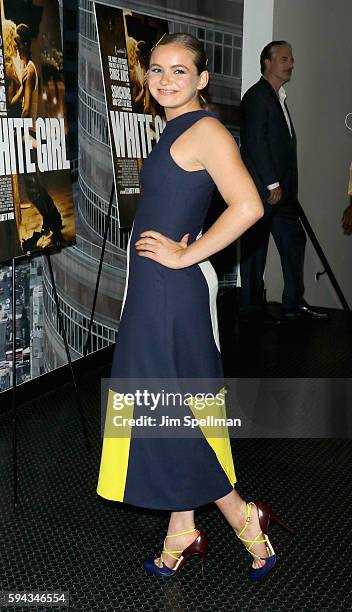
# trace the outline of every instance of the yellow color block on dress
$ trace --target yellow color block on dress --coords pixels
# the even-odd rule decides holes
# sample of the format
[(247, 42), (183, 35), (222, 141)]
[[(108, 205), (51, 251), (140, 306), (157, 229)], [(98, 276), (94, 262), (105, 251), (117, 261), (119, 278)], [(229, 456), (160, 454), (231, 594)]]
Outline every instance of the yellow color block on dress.
[[(236, 483), (236, 478), (231, 448), (227, 425), (202, 425), (200, 422), (199, 426), (205, 438), (215, 453), (220, 464), (232, 485)], [(225, 392), (224, 387), (212, 399), (202, 403), (202, 410), (196, 407), (200, 403), (198, 399), (192, 398), (187, 402), (195, 418), (199, 420), (204, 419), (209, 422), (212, 415), (216, 419), (222, 419), (226, 422), (227, 417), (226, 413)]]
[[(113, 423), (114, 416), (117, 416), (128, 419), (133, 418), (134, 403), (124, 403), (124, 396), (119, 394), (110, 389), (109, 391), (105, 424), (104, 435), (97, 491), (100, 496), (110, 500), (123, 501), (124, 497), (127, 475), (131, 438), (131, 426), (127, 424), (123, 426), (116, 427)], [(116, 402), (116, 396), (118, 396), (118, 402)]]

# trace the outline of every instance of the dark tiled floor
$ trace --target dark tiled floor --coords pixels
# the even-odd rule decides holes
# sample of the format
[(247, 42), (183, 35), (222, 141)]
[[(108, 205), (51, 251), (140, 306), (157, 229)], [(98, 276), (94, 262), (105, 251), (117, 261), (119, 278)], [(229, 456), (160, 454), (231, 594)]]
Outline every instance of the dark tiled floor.
[[(235, 290), (229, 290), (219, 295), (218, 301), (219, 325), (226, 377), (292, 377), (296, 378), (333, 377), (352, 377), (352, 311), (328, 309), (330, 321), (303, 321), (283, 324), (278, 326), (266, 326), (243, 324), (237, 324), (237, 299)], [(278, 304), (269, 304), (269, 310), (274, 316), (280, 317), (280, 308)]]

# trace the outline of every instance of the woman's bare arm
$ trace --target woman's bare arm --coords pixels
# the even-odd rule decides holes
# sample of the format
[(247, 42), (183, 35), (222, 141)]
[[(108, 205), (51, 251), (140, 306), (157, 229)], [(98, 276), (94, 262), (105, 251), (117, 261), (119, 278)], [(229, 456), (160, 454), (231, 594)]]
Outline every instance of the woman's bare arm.
[(194, 155), (196, 159), (207, 171), (214, 181), (228, 207), (210, 228), (197, 240), (187, 247), (187, 236), (183, 237), (180, 243), (171, 240), (159, 233), (152, 230), (143, 232), (135, 245), (139, 254), (152, 259), (168, 267), (175, 268), (187, 267), (204, 260), (229, 245), (240, 236), (251, 226), (263, 216), (263, 206), (253, 181), (243, 163), (237, 146), (233, 138), (226, 128), (217, 120), (208, 116), (194, 124)]
[(27, 70), (26, 68), (23, 74), (22, 82), (16, 87), (18, 81), (15, 76), (8, 79), (8, 100), (10, 105), (16, 105), (20, 100), (23, 96), (24, 90), (24, 83), (27, 77)]
[(236, 143), (230, 133), (218, 120), (208, 117), (195, 124), (195, 141), (197, 145), (197, 158), (213, 179), (226, 204), (227, 208), (201, 238), (188, 247), (183, 254), (182, 258), (186, 265), (191, 265), (208, 257), (229, 245), (240, 236), (252, 225), (263, 216), (263, 206), (253, 181), (243, 163)]
[(14, 95), (12, 95), (12, 92), (14, 89), (13, 85), (10, 89), (9, 94), (9, 104), (12, 105), (16, 105), (22, 97), (23, 95), (23, 85), (21, 82), (21, 84)]
[(36, 77), (35, 72), (32, 66), (28, 66), (27, 69), (27, 77), (24, 84), (24, 102), (21, 117), (26, 118), (30, 117), (31, 111), (32, 95), (35, 87), (35, 83)]

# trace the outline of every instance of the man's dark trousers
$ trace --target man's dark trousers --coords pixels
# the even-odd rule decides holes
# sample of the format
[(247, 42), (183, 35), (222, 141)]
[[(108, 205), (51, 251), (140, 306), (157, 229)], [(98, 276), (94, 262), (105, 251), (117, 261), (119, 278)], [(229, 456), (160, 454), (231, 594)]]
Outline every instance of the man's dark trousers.
[[(300, 221), (296, 205), (298, 188), (297, 169), (297, 143), (294, 127), (290, 118), (291, 134), (281, 104), (275, 91), (263, 76), (259, 81), (248, 90), (242, 99), (240, 107), (241, 123), (241, 154), (244, 162), (256, 185), (264, 207), (264, 217), (247, 231), (241, 238), (241, 310), (260, 309), (263, 305), (264, 273), (270, 232), (272, 234), (280, 255), (284, 281), (282, 303), (284, 311), (294, 311), (303, 301), (304, 288), (303, 277), (306, 236)], [(269, 195), (268, 186), (278, 181), (283, 191), (282, 198), (276, 205), (270, 205), (267, 201)]]
[(265, 212), (263, 217), (242, 236), (241, 243), (241, 309), (256, 310), (262, 307), (264, 284), (263, 278), (270, 234), (271, 232), (280, 256), (284, 282), (284, 288), (282, 298), (282, 307), (284, 311), (292, 311), (303, 302), (304, 286), (303, 282), (304, 272), (304, 261), (306, 236), (298, 216), (295, 201), (273, 205), (263, 202)]

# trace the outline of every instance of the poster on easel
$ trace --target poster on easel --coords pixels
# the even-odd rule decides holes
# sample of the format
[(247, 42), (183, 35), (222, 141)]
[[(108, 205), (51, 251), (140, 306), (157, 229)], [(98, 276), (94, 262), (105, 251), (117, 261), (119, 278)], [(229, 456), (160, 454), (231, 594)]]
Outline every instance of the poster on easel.
[(119, 224), (121, 228), (128, 228), (132, 226), (141, 189), (139, 177), (143, 160), (149, 155), (154, 144), (158, 141), (165, 126), (165, 120), (161, 109), (150, 95), (146, 81), (149, 57), (151, 50), (164, 34), (169, 32), (167, 21), (122, 9), (108, 6), (95, 2), (94, 5), (107, 112), (115, 186), (117, 196)]
[(61, 248), (75, 243), (75, 227), (70, 166), (66, 145), (67, 129), (64, 96), (65, 92), (59, 9), (57, 0), (0, 0), (1, 23), (0, 42), (0, 263), (25, 254), (40, 252), (44, 249)]

